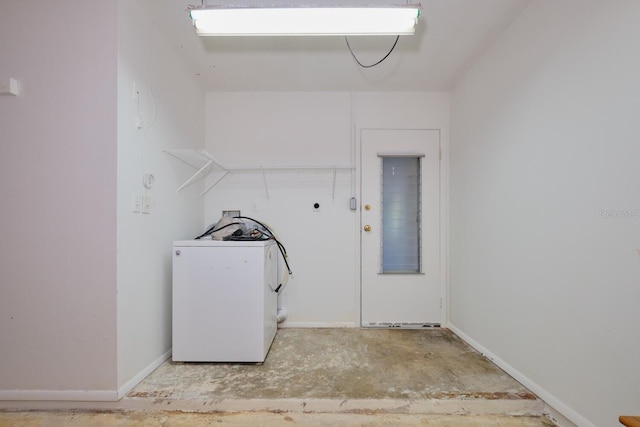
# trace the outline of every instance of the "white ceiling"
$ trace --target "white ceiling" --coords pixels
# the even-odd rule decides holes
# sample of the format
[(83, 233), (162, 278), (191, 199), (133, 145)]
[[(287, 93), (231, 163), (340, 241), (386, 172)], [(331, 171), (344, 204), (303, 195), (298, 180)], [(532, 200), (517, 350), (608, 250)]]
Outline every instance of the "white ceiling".
[[(153, 30), (162, 33), (178, 50), (190, 68), (208, 91), (448, 91), (473, 62), (528, 4), (530, 0), (422, 0), (422, 11), (415, 36), (402, 36), (393, 52), (383, 63), (373, 68), (365, 69), (359, 67), (349, 53), (343, 37), (196, 37), (186, 9), (189, 4), (201, 4), (194, 0), (138, 0), (142, 7), (148, 11), (154, 23)], [(374, 63), (385, 55), (393, 44), (395, 37), (378, 36), (374, 37), (350, 37), (349, 41), (355, 53), (363, 64)]]

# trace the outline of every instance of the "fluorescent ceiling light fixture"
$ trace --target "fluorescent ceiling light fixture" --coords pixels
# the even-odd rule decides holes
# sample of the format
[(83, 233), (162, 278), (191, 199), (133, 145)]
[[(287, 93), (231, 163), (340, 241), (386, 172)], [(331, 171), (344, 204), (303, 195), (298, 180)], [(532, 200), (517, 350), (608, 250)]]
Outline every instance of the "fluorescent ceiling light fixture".
[(354, 6), (327, 7), (317, 6), (249, 7), (211, 6), (189, 6), (190, 15), (197, 34), (201, 36), (250, 36), (259, 35), (263, 36), (294, 35), (413, 35), (421, 9), (421, 4), (405, 4), (407, 5), (358, 7)]

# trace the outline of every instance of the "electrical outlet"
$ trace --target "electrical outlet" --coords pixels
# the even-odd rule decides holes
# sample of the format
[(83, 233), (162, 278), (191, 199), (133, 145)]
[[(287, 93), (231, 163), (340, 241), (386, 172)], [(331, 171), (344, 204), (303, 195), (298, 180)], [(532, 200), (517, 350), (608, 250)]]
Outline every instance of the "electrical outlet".
[(151, 197), (149, 196), (143, 196), (142, 199), (142, 213), (145, 214), (150, 214), (151, 212), (151, 208), (153, 201)]
[(140, 195), (136, 193), (132, 194), (132, 208), (131, 208), (133, 213), (140, 213), (142, 208), (142, 203)]

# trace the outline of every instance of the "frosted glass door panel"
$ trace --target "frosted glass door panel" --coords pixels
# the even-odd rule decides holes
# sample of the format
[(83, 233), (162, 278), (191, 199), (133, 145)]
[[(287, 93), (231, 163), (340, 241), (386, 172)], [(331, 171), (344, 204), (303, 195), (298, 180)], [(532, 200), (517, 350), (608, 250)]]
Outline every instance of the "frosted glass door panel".
[(420, 273), (421, 269), (421, 186), (420, 157), (396, 156), (381, 156), (382, 183), (381, 192), (382, 240), (381, 238), (382, 273)]

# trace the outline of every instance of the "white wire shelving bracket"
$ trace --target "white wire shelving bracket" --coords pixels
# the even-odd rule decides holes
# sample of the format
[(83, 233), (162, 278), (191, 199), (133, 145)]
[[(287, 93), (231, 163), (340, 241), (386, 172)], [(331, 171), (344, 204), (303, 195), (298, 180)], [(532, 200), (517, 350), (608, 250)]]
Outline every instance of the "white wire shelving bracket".
[(197, 170), (195, 173), (180, 186), (175, 190), (178, 192), (193, 183), (205, 178), (214, 171), (223, 174), (207, 186), (198, 196), (202, 197), (223, 180), (226, 176), (236, 174), (254, 174), (258, 173), (262, 174), (267, 199), (269, 199), (269, 193), (266, 175), (268, 173), (295, 173), (299, 172), (314, 173), (332, 173), (333, 177), (332, 198), (335, 198), (335, 190), (337, 173), (353, 172), (356, 166), (348, 165), (289, 166), (256, 166), (234, 167), (225, 167), (216, 162), (211, 154), (203, 149), (166, 149), (164, 152)]

